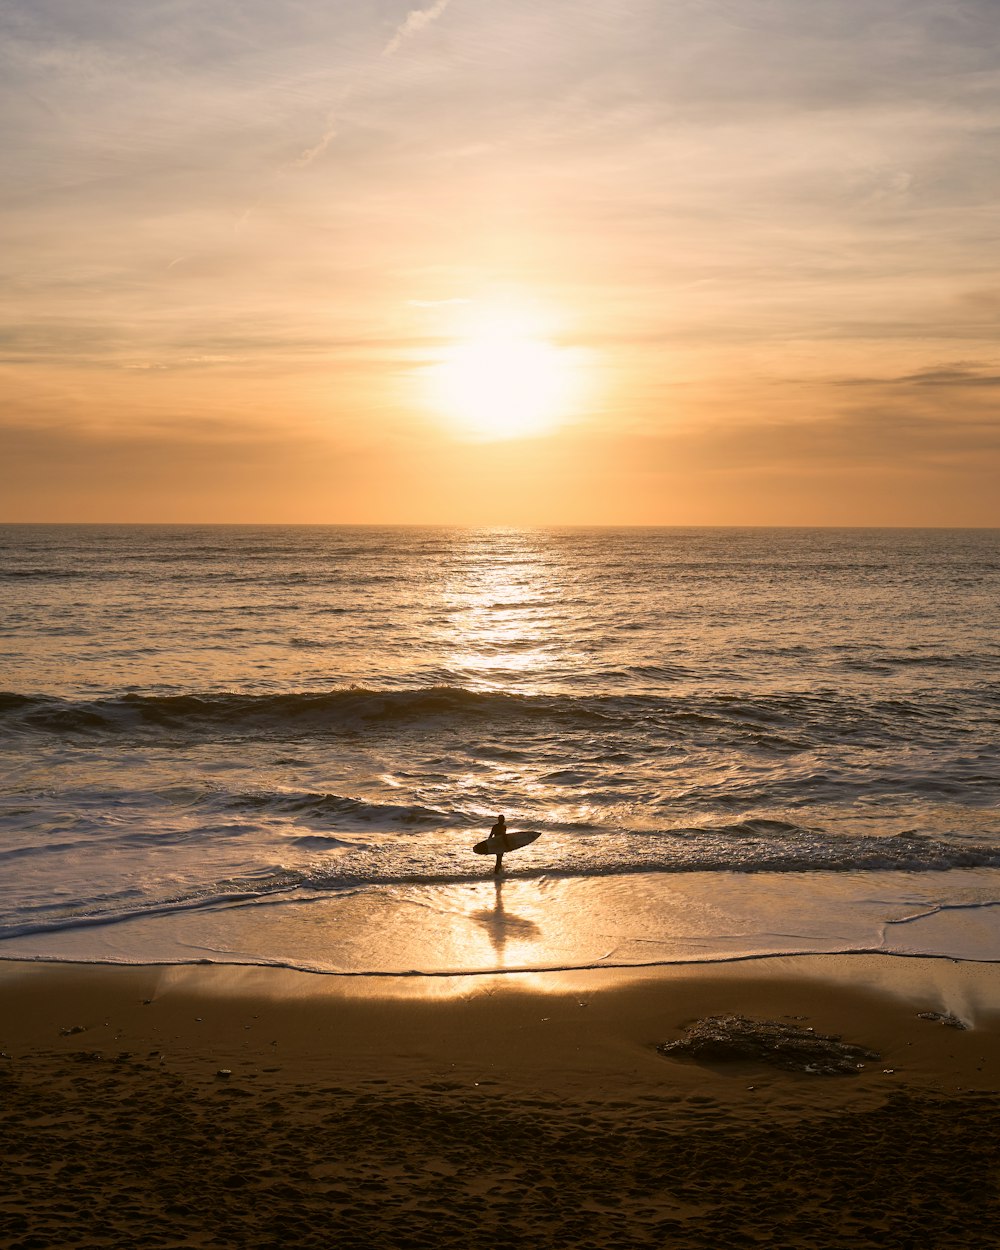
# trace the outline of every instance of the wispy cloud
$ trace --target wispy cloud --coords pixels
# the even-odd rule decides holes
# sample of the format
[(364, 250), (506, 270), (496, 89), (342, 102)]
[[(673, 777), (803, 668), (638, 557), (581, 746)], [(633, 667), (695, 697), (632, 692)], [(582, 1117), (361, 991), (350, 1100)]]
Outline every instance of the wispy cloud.
[(393, 37), (386, 46), (383, 54), (387, 56), (394, 55), (408, 38), (417, 33), (438, 19), (449, 6), (451, 0), (436, 0), (435, 3), (425, 8), (411, 10), (397, 29)]
[[(993, 159), (1000, 94), (999, 0), (506, 0), (501, 4), (406, 0), (377, 5), (241, 0), (239, 24), (223, 21), (224, 4), (182, 0), (110, 5), (103, 0), (0, 0), (5, 191), (0, 204), (0, 442), (15, 412), (128, 435), (155, 420), (176, 433), (178, 497), (186, 490), (185, 414), (210, 413), (231, 424), (291, 422), (399, 457), (398, 501), (381, 471), (357, 484), (358, 499), (419, 517), (429, 491), (410, 471), (411, 439), (423, 439), (431, 466), (450, 436), (423, 401), (413, 365), (480, 311), (488, 292), (508, 291), (554, 311), (562, 339), (591, 348), (604, 373), (592, 413), (558, 432), (553, 447), (606, 422), (609, 446), (632, 430), (663, 441), (656, 499), (628, 511), (647, 470), (639, 452), (625, 487), (609, 452), (572, 474), (553, 464), (553, 510), (564, 497), (581, 518), (599, 497), (636, 519), (682, 516), (661, 506), (663, 480), (710, 501), (716, 468), (748, 482), (744, 520), (760, 516), (750, 492), (755, 472), (771, 472), (774, 498), (802, 497), (802, 516), (818, 516), (794, 483), (830, 469), (829, 518), (851, 518), (849, 475), (912, 484), (913, 465), (997, 471), (992, 443), (1000, 385), (1000, 270), (994, 260), (1000, 165)], [(994, 481), (973, 513), (966, 478), (937, 492), (941, 516), (997, 518)], [(43, 437), (30, 444), (35, 486), (52, 494)], [(917, 517), (928, 493), (922, 486), (905, 517)]]
[(994, 388), (1000, 386), (1000, 375), (993, 373), (984, 373), (970, 366), (959, 364), (954, 366), (924, 369), (900, 378), (899, 382), (926, 387), (983, 387)]
[(295, 167), (305, 167), (322, 154), (337, 135), (338, 129), (332, 117), (328, 119), (328, 126), (316, 143), (303, 150), (294, 162)]
[(855, 377), (838, 379), (836, 385), (854, 387), (897, 387), (942, 388), (1000, 388), (1000, 374), (993, 372), (984, 372), (981, 367), (965, 362), (956, 363), (926, 368), (902, 375), (881, 377)]

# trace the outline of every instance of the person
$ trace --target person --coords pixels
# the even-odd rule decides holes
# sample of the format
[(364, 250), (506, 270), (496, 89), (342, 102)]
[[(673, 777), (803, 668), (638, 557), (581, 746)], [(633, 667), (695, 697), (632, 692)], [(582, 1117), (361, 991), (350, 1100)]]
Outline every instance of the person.
[(497, 838), (497, 843), (502, 849), (498, 850), (496, 857), (496, 862), (493, 871), (496, 875), (502, 871), (502, 862), (503, 856), (507, 849), (506, 824), (504, 815), (500, 813), (488, 836)]

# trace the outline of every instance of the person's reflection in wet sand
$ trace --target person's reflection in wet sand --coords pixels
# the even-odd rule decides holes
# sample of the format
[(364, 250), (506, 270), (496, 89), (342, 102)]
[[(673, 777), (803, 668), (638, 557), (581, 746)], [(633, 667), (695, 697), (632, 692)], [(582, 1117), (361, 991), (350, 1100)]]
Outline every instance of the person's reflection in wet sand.
[(541, 932), (540, 927), (533, 921), (528, 918), (509, 911), (504, 906), (503, 896), (504, 880), (498, 879), (494, 882), (495, 892), (495, 902), (493, 907), (487, 907), (471, 914), (472, 918), (485, 929), (496, 954), (498, 962), (503, 962), (504, 949), (508, 940), (529, 941), (538, 937)]

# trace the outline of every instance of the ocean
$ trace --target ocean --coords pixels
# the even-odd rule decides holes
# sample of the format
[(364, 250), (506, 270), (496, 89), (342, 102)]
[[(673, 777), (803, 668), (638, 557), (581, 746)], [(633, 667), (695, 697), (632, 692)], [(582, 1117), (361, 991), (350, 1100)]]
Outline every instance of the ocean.
[[(331, 974), (418, 975), (642, 965), (851, 950), (1000, 961), (1000, 530), (694, 529), (457, 530), (445, 527), (0, 526), (0, 959), (273, 964)], [(501, 878), (471, 849), (502, 811), (510, 828), (539, 830), (535, 844), (507, 856)]]

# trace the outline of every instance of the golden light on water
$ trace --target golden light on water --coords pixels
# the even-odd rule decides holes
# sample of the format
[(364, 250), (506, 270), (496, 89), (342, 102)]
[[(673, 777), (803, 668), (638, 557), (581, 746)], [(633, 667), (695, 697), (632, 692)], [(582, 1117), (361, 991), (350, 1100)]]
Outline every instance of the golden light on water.
[(546, 669), (556, 630), (553, 615), (555, 593), (548, 557), (543, 546), (519, 531), (473, 531), (464, 542), (463, 557), (456, 561), (455, 574), (442, 592), (446, 622), (436, 643), (452, 669), (463, 674), (463, 681), (477, 689), (508, 689), (512, 678), (521, 692), (534, 689), (534, 678)]

